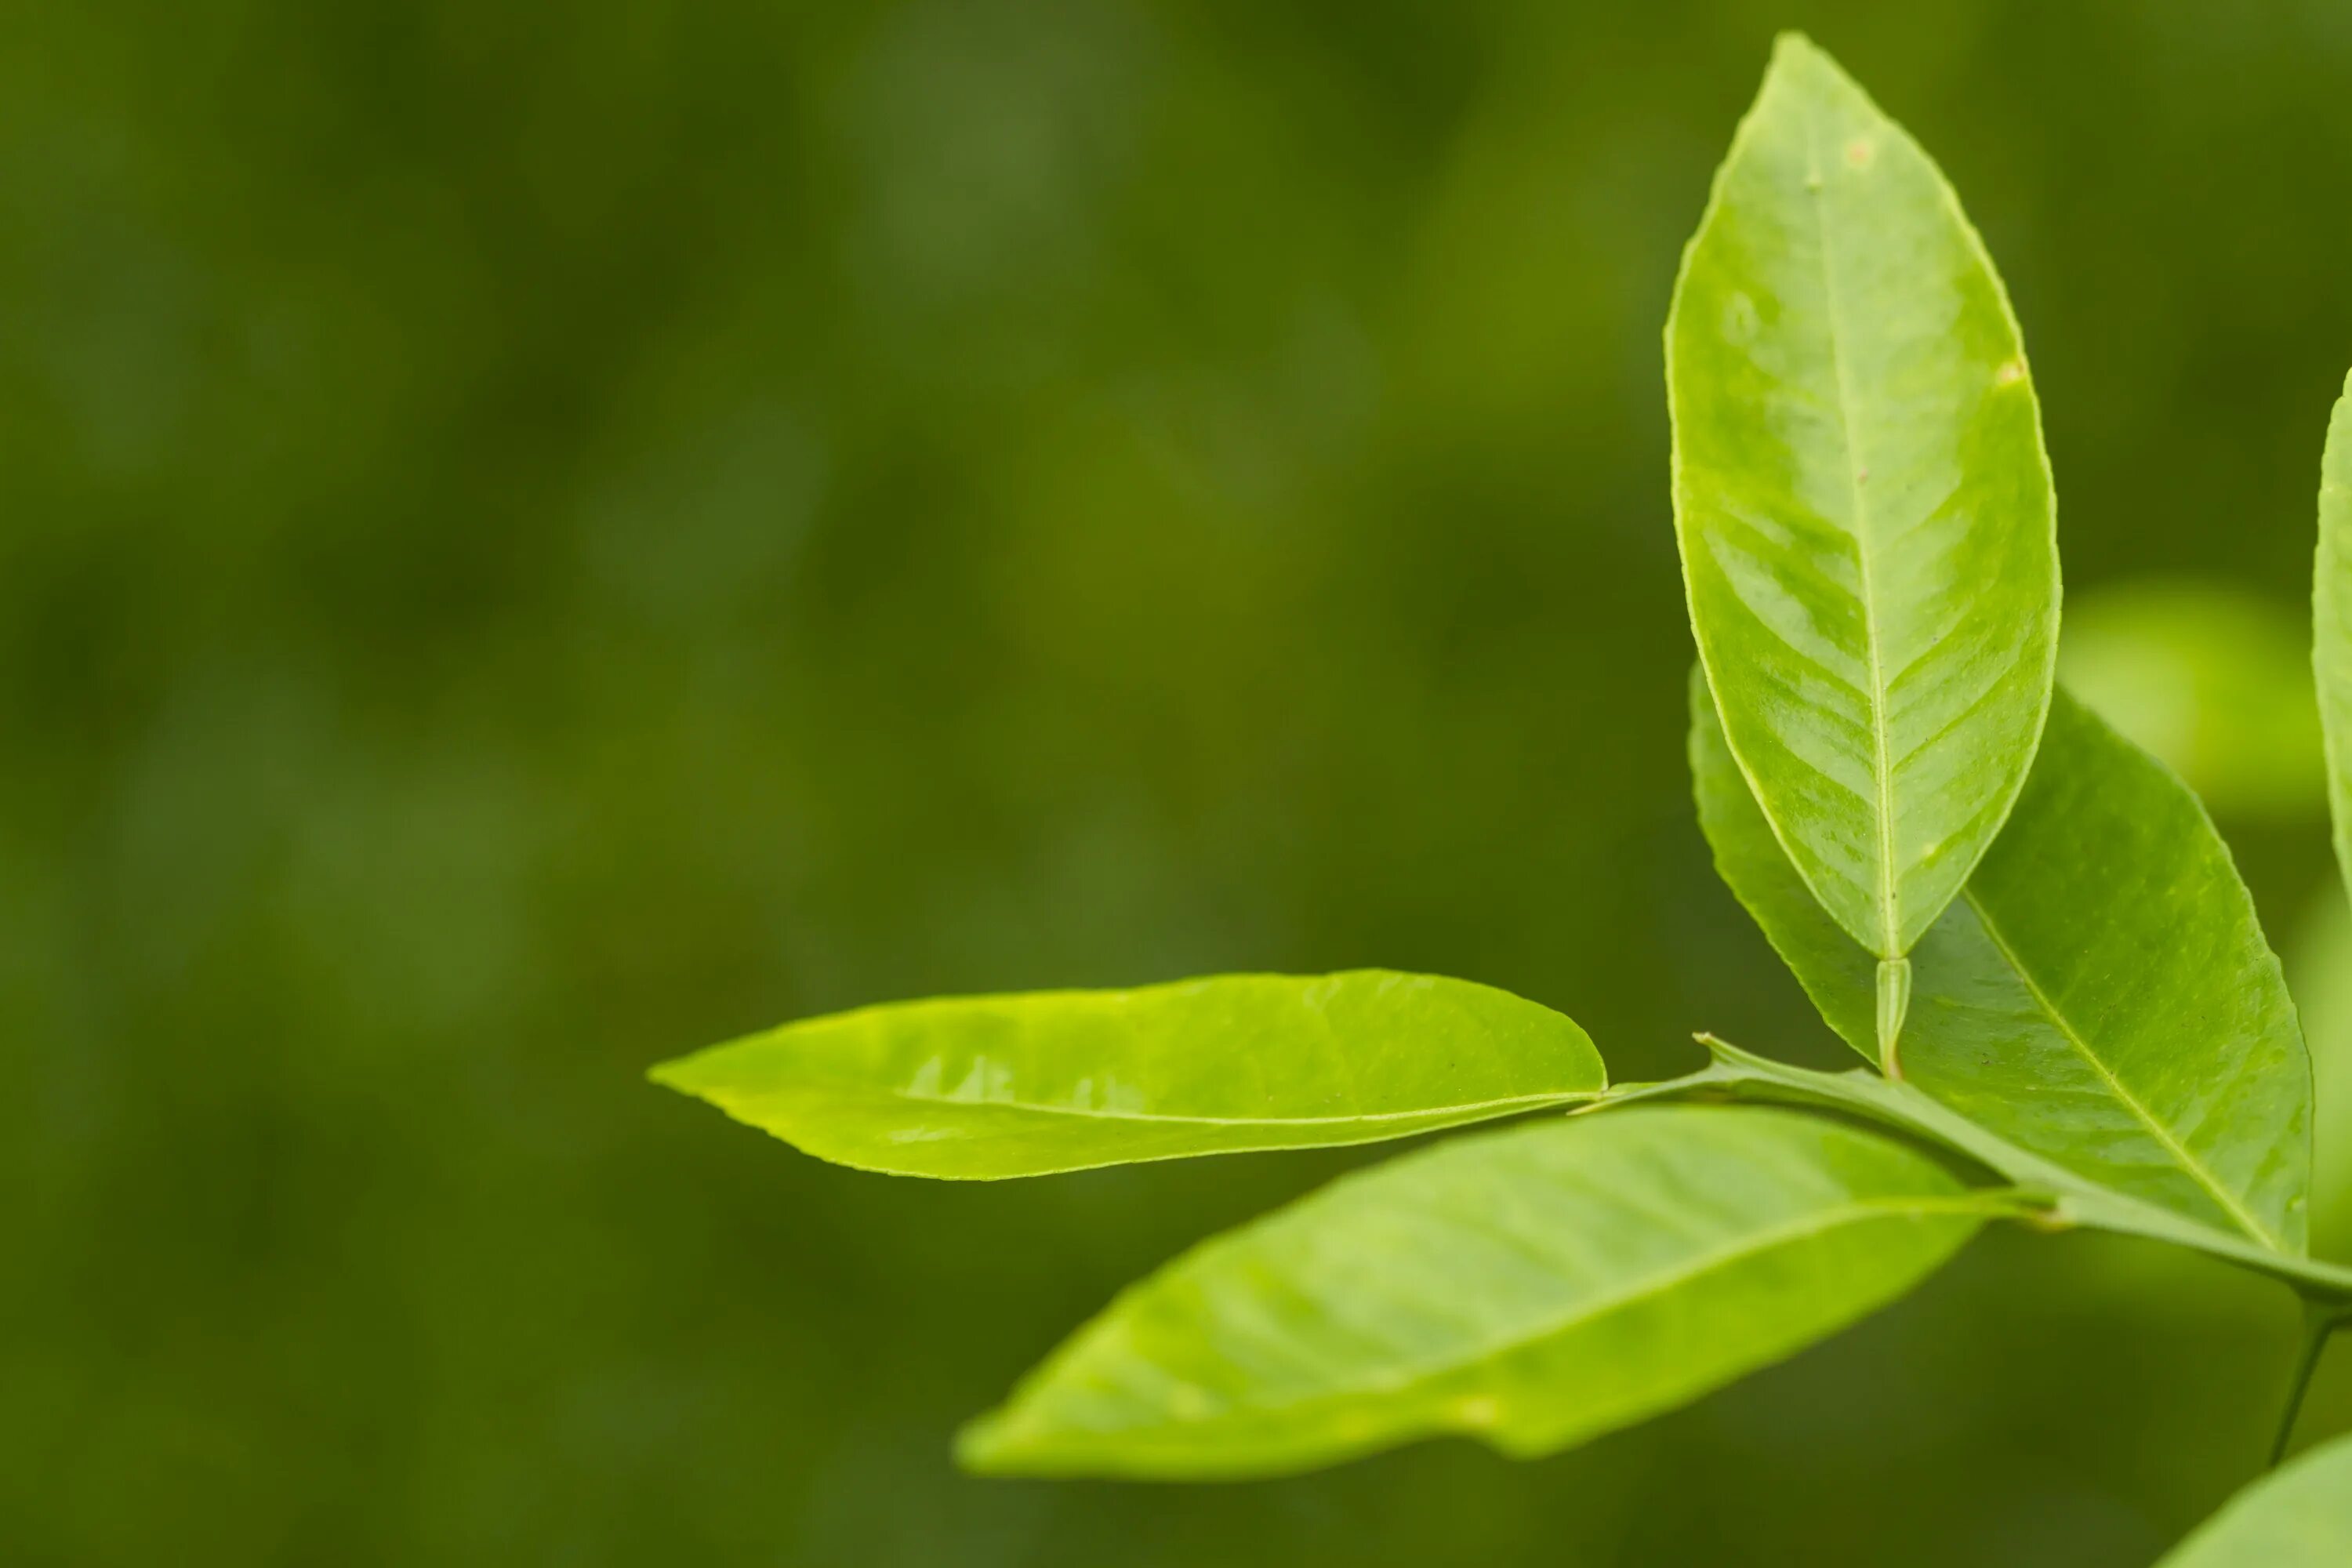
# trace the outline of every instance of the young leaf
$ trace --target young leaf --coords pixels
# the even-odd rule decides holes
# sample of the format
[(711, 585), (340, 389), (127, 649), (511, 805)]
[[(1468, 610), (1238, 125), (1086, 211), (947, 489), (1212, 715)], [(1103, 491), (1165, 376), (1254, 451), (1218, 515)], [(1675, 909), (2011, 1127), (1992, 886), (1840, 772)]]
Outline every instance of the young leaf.
[(1025, 1380), (1007, 1405), (966, 1429), (960, 1457), (983, 1472), (1207, 1478), (1287, 1473), (1433, 1434), (1470, 1434), (1515, 1457), (1547, 1453), (1678, 1405), (1811, 1342), (1895, 1297), (1945, 1260), (1990, 1215), (2015, 1212), (2006, 1194), (1971, 1191), (1928, 1157), (1862, 1130), (1792, 1112), (1672, 1106), (1574, 1122), (1558, 1121), (1454, 1142), (1340, 1181), (1283, 1211), (1203, 1245), (1123, 1295)]
[(824, 1159), (868, 1170), (943, 1178), (988, 1180), (1208, 1153), (1370, 1142), (1586, 1098), (1605, 1088), (1605, 1068), (1586, 1034), (1568, 1017), (1500, 990), (1459, 980), (1368, 970), (1323, 976), (1232, 975), (1119, 991), (1045, 993), (893, 1004), (803, 1021), (657, 1066), (649, 1076)]
[[(2007, 827), (1967, 888), (1914, 952), (1915, 994), (1902, 1051), (1906, 1080), (2019, 1146), (2110, 1188), (2288, 1253), (2305, 1249), (2312, 1079), (2291, 998), (2226, 848), (2195, 798), (2175, 777), (2061, 692), (2032, 773)], [(1872, 958), (1830, 922), (1806, 893), (1728, 755), (1703, 684), (1693, 680), (1691, 755), (1701, 822), (1721, 873), (1834, 1028), (1867, 1058), (1874, 1036)]]
[(2343, 1438), (2312, 1451), (2240, 1492), (2222, 1510), (2161, 1562), (2158, 1568), (2338, 1568), (2352, 1561), (2352, 1438)]
[(2323, 456), (2315, 585), (2315, 668), (2326, 750), (2328, 787), (2337, 858), (2348, 888), (2352, 888), (2352, 378), (2347, 378), (2345, 394), (2335, 406)]
[(1799, 875), (1844, 931), (1880, 960), (1908, 953), (1966, 881), (2021, 791), (2049, 701), (2060, 596), (2051, 478), (2017, 325), (1987, 254), (1935, 165), (1827, 57), (1801, 37), (1783, 37), (1684, 259), (1666, 331), (1677, 533), (1697, 647), (1735, 756)]

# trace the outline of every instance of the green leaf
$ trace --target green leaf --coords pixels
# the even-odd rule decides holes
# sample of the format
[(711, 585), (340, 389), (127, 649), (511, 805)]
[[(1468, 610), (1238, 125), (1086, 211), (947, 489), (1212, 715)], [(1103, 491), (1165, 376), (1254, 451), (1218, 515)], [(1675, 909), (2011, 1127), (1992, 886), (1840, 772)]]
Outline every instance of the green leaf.
[(2226, 818), (2301, 819), (2324, 810), (2327, 785), (2308, 650), (2299, 619), (2267, 599), (2204, 582), (2152, 580), (2120, 584), (2073, 596), (2066, 608), (2059, 669), (2068, 689), (2126, 736), (2178, 772), (2216, 814)]
[(1822, 1337), (1898, 1295), (1948, 1258), (1988, 1216), (2016, 1212), (2007, 1194), (1970, 1191), (1934, 1160), (1871, 1132), (1810, 1116), (1763, 1110), (1668, 1107), (1587, 1121), (1557, 1121), (1454, 1142), (1343, 1180), (1282, 1211), (1202, 1246), (1123, 1295), (1025, 1380), (1007, 1405), (969, 1426), (959, 1449), (966, 1465), (990, 1472), (1228, 1478), (1290, 1472), (1433, 1434), (1468, 1434), (1516, 1457), (1547, 1453), (1678, 1405)]
[(2159, 1564), (2158, 1568), (2339, 1568), (2352, 1561), (2352, 1438), (2343, 1438), (2315, 1449), (2247, 1488)]
[[(2227, 850), (2194, 796), (2170, 773), (2061, 692), (2032, 776), (2008, 826), (1968, 887), (1914, 952), (1914, 996), (1899, 1059), (1909, 1082), (2019, 1146), (2114, 1190), (2289, 1253), (2305, 1247), (2312, 1092), (2308, 1060), (2284, 979)], [(1703, 686), (1694, 680), (1691, 750), (1699, 813), (1719, 870), (1837, 1032), (1868, 1058), (1874, 1033), (1873, 959), (1831, 923), (1805, 892), (1728, 757)]]
[(863, 1169), (943, 1178), (988, 1180), (1208, 1153), (1360, 1143), (1493, 1118), (1588, 1097), (1605, 1087), (1605, 1069), (1585, 1032), (1564, 1016), (1489, 986), (1456, 980), (1367, 969), (1326, 976), (1231, 975), (1120, 991), (1064, 992), (911, 1002), (811, 1019), (660, 1065), (649, 1076), (822, 1158)]
[(2335, 406), (2324, 451), (2318, 509), (2318, 542), (2315, 574), (2315, 670), (2326, 750), (2328, 787), (2337, 858), (2348, 888), (2352, 888), (2352, 377), (2347, 378), (2345, 395)]
[(1906, 954), (1968, 880), (2021, 788), (2049, 701), (2060, 599), (2052, 483), (2018, 329), (1987, 253), (1930, 159), (1816, 47), (1787, 36), (1734, 142), (1684, 261), (1666, 331), (1676, 523), (1693, 626), (1734, 755), (1804, 882), (1850, 937), (1883, 960)]
[(1906, 1082), (1887, 1079), (1866, 1067), (1832, 1073), (1804, 1068), (1752, 1054), (1708, 1034), (1696, 1037), (1713, 1058), (1706, 1068), (1677, 1079), (1620, 1086), (1570, 1112), (1577, 1116), (1666, 1101), (1690, 1100), (1797, 1106), (1862, 1118), (1973, 1162), (2011, 1184), (2033, 1221), (2043, 1227), (2084, 1226), (2185, 1247), (2292, 1286), (2305, 1299), (2352, 1310), (2352, 1268), (2260, 1245), (2239, 1230), (2221, 1228), (2116, 1191), (2013, 1144)]

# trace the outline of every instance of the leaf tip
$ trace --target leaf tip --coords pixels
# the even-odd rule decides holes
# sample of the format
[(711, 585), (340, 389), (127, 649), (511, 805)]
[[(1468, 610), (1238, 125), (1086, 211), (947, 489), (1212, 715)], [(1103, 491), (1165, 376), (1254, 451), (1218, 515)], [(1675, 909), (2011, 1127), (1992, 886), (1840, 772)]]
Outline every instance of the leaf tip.
[(1824, 90), (1842, 97), (1863, 98), (1861, 87), (1830, 53), (1801, 31), (1785, 30), (1776, 36), (1767, 79), (1782, 79), (1817, 94)]
[(1021, 1445), (1009, 1419), (1007, 1407), (998, 1407), (966, 1421), (955, 1435), (951, 1447), (956, 1467), (972, 1475), (1003, 1476), (1021, 1473)]
[(708, 1099), (698, 1068), (707, 1052), (698, 1051), (656, 1062), (645, 1069), (645, 1078), (649, 1083), (697, 1099)]

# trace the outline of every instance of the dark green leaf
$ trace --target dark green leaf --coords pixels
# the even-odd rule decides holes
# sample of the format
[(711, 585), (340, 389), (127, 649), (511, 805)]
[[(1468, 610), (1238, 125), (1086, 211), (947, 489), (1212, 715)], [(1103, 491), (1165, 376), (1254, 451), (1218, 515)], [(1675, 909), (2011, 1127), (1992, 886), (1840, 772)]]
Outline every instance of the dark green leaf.
[(1318, 977), (1233, 975), (1120, 991), (1066, 992), (919, 1001), (810, 1019), (661, 1065), (651, 1076), (824, 1159), (866, 1169), (932, 1177), (991, 1179), (1215, 1152), (1360, 1143), (1493, 1118), (1588, 1097), (1605, 1087), (1605, 1070), (1587, 1035), (1566, 1016), (1494, 988), (1457, 980), (1366, 969)]

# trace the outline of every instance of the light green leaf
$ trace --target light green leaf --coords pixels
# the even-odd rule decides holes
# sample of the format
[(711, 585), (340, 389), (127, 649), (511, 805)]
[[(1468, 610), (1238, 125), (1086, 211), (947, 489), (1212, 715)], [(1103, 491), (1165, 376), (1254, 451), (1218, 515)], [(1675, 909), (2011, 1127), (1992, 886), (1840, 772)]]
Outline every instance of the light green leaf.
[[(2061, 692), (2031, 779), (2003, 835), (1913, 956), (1915, 992), (1899, 1061), (1909, 1082), (2017, 1145), (2114, 1190), (2286, 1252), (2305, 1247), (2312, 1092), (2308, 1060), (2284, 979), (2227, 850), (2193, 795), (2173, 775)], [(1834, 1028), (1867, 1058), (1874, 1039), (1873, 963), (1808, 898), (1727, 755), (1702, 684), (1693, 681), (1692, 761), (1700, 816), (1720, 871)]]
[(1666, 331), (1677, 531), (1694, 631), (1736, 758), (1803, 881), (1852, 938), (1882, 960), (1906, 954), (1967, 881), (2021, 788), (2049, 700), (2060, 602), (2053, 488), (2019, 331), (1990, 258), (1933, 163), (1827, 57), (1801, 37), (1782, 38), (1756, 104), (1740, 126), (1683, 265)]
[(1678, 1405), (1814, 1341), (1894, 1298), (1945, 1260), (1989, 1215), (2016, 1212), (2007, 1194), (1971, 1191), (1928, 1157), (1868, 1131), (1794, 1112), (1672, 1106), (1580, 1121), (1557, 1121), (1451, 1142), (1346, 1179), (1273, 1215), (1205, 1244), (1127, 1292), (1025, 1380), (1007, 1405), (968, 1427), (959, 1450), (966, 1465), (990, 1472), (1228, 1478), (1290, 1472), (1437, 1433), (1472, 1435), (1515, 1457), (1547, 1453)]
[(2301, 819), (2325, 809), (2326, 772), (2307, 646), (2297, 616), (2258, 596), (2204, 582), (2151, 580), (2118, 584), (2072, 596), (2066, 609), (2059, 667), (2067, 689), (2126, 737), (2180, 773), (2211, 810), (2225, 818)]
[(2318, 510), (2318, 542), (2315, 572), (2315, 669), (2326, 749), (2328, 788), (2337, 859), (2348, 887), (2352, 887), (2352, 378), (2347, 378), (2345, 395), (2335, 406), (2323, 457)]
[(650, 1076), (822, 1158), (868, 1170), (961, 1180), (1012, 1177), (1207, 1153), (1360, 1143), (1465, 1123), (1589, 1097), (1605, 1087), (1605, 1068), (1584, 1031), (1563, 1016), (1492, 987), (1450, 979), (1365, 969), (1325, 976), (1232, 975), (1119, 991), (1063, 992), (910, 1002), (811, 1019), (659, 1065)]
[(2315, 1449), (2241, 1491), (2222, 1510), (2161, 1562), (2158, 1568), (2339, 1568), (2352, 1561), (2352, 1438), (2343, 1438)]

